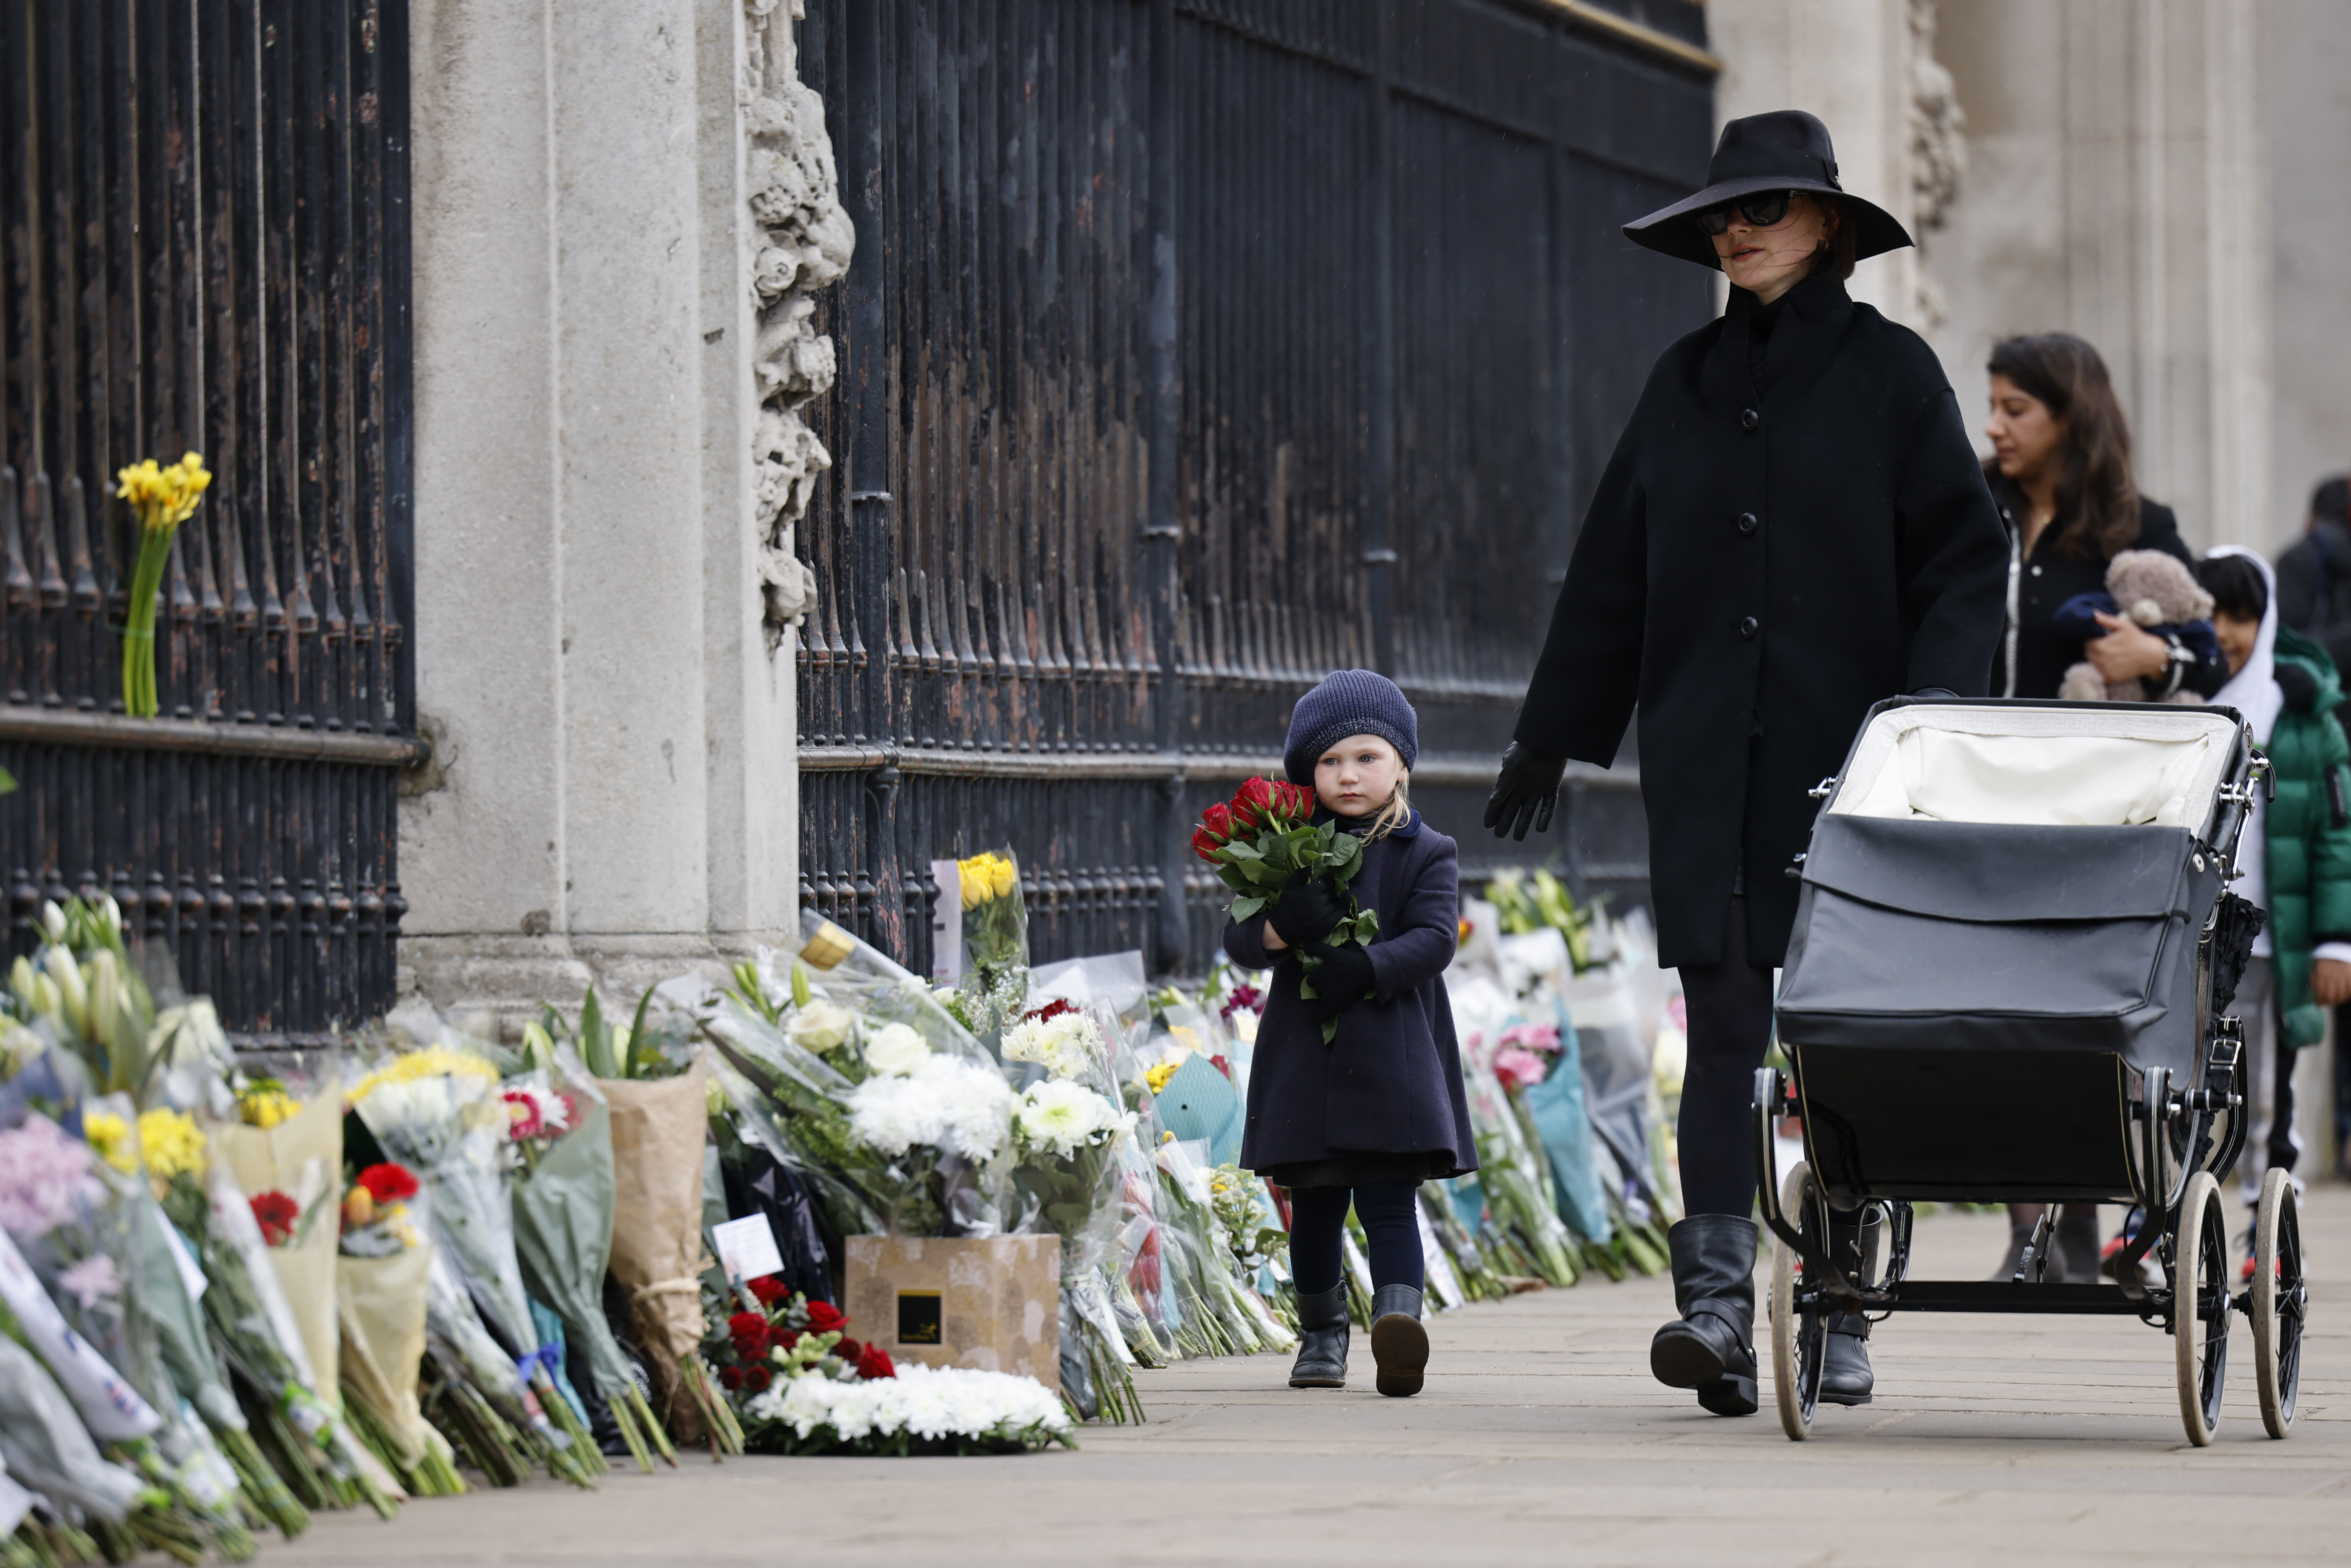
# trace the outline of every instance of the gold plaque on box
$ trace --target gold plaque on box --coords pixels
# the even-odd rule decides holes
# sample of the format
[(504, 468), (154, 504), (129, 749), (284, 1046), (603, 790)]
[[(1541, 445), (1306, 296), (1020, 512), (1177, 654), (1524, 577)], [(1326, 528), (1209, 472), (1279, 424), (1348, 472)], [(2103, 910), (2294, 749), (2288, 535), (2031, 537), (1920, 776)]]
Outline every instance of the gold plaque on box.
[(851, 1333), (882, 1344), (894, 1359), (941, 1366), (963, 1366), (1027, 1375), (1050, 1387), (1059, 1387), (1059, 1330), (1060, 1237), (1028, 1235), (948, 1239), (862, 1235), (845, 1238), (845, 1301)]

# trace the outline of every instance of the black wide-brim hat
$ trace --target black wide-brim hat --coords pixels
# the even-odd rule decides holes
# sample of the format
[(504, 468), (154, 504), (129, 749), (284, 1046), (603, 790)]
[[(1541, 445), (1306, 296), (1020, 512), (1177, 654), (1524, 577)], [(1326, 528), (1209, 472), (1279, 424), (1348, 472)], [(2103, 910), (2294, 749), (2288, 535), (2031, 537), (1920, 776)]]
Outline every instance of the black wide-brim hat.
[(1717, 269), (1720, 266), (1711, 240), (1697, 225), (1698, 213), (1754, 193), (1776, 190), (1814, 192), (1839, 197), (1855, 231), (1857, 259), (1911, 246), (1915, 242), (1897, 220), (1876, 204), (1844, 192), (1837, 181), (1837, 167), (1827, 127), (1813, 115), (1799, 110), (1781, 110), (1734, 120), (1726, 124), (1708, 167), (1707, 186), (1693, 195), (1624, 226), (1625, 235), (1646, 248)]

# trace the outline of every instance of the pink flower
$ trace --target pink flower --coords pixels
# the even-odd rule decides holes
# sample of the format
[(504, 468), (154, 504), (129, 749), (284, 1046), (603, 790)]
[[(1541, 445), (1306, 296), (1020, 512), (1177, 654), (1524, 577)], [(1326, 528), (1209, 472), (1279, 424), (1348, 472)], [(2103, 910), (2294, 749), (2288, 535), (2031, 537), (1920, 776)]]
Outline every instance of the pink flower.
[(1540, 1052), (1557, 1052), (1561, 1048), (1560, 1032), (1556, 1025), (1520, 1023), (1505, 1030), (1499, 1037), (1499, 1045), (1504, 1048), (1517, 1048), (1523, 1051)]
[(94, 1310), (100, 1299), (112, 1299), (120, 1294), (125, 1282), (111, 1258), (101, 1252), (86, 1258), (63, 1270), (57, 1278), (58, 1285), (76, 1299), (85, 1312)]
[(106, 1189), (94, 1173), (92, 1155), (86, 1145), (70, 1137), (48, 1117), (34, 1113), (20, 1127), (0, 1134), (0, 1228), (26, 1242), (37, 1239), (106, 1202)]
[(1504, 1082), (1523, 1089), (1533, 1087), (1542, 1082), (1548, 1071), (1548, 1062), (1532, 1051), (1512, 1045), (1498, 1051), (1494, 1062), (1495, 1074)]

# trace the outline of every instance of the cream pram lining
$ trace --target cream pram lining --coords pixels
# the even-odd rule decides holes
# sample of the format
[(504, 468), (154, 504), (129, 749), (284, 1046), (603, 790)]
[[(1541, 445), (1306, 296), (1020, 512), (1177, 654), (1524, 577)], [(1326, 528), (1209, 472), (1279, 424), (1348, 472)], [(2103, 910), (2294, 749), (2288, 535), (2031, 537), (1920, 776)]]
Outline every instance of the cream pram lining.
[(2226, 712), (2183, 706), (2137, 710), (1936, 706), (1904, 707), (1879, 716), (1865, 731), (1829, 811), (1867, 817), (2026, 825), (2168, 825), (2205, 831), (2238, 725)]

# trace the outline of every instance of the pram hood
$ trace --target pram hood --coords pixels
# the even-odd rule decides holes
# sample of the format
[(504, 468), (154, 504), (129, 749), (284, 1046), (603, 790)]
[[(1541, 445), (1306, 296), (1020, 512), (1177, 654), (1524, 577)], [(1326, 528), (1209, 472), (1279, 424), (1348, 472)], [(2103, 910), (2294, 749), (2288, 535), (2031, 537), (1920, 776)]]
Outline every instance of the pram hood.
[(1865, 726), (1814, 829), (1779, 1002), (1780, 1033), (1790, 1044), (1916, 1051), (2092, 1051), (2185, 1071), (2197, 1047), (2196, 943), (2226, 873), (2208, 835), (2234, 823), (2222, 785), (2243, 779), (2247, 755), (2237, 715), (2227, 709), (2126, 706), (1932, 703), (1881, 707)]

